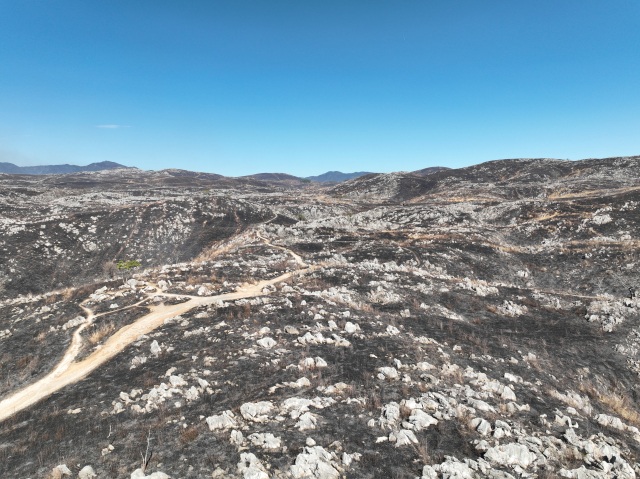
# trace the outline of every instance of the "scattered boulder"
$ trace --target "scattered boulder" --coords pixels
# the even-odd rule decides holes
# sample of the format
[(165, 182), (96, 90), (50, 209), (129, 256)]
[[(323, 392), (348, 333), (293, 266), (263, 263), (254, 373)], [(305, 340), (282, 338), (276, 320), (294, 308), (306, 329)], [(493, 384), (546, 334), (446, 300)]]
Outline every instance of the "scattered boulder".
[(79, 471), (78, 476), (79, 479), (93, 479), (97, 478), (97, 475), (94, 470), (90, 465), (86, 465)]
[(270, 450), (277, 450), (281, 448), (281, 438), (275, 436), (271, 433), (255, 433), (248, 436), (248, 438), (252, 445), (263, 449)]
[(146, 476), (145, 473), (140, 467), (132, 473), (130, 477), (132, 479), (170, 479), (170, 476), (163, 472), (157, 471)]
[(418, 444), (418, 440), (415, 435), (413, 431), (406, 429), (402, 429), (398, 431), (390, 433), (389, 438), (389, 442), (395, 442), (395, 447), (398, 447), (407, 445)]
[(439, 421), (429, 414), (420, 409), (413, 409), (409, 418), (409, 422), (413, 425), (414, 429), (418, 431), (425, 429), (433, 425), (437, 425)]
[(340, 473), (337, 467), (337, 458), (334, 453), (330, 453), (320, 446), (306, 446), (304, 451), (297, 456), (294, 464), (290, 468), (291, 475), (296, 479), (305, 479), (309, 478), (324, 479), (340, 479)]
[(536, 460), (537, 456), (532, 452), (525, 445), (517, 443), (510, 443), (489, 448), (484, 455), (485, 459), (494, 464), (504, 466), (519, 466), (525, 469), (531, 465)]
[(207, 417), (206, 420), (210, 430), (212, 431), (220, 429), (225, 429), (236, 428), (238, 425), (234, 414), (231, 410), (227, 410), (220, 414), (219, 415)]
[(393, 367), (382, 367), (378, 368), (378, 372), (379, 370), (378, 378), (382, 380), (387, 379), (394, 380), (399, 378), (399, 374), (397, 370)]
[(277, 343), (273, 338), (269, 337), (265, 337), (260, 339), (257, 341), (257, 344), (266, 349), (270, 349), (274, 347)]
[(265, 468), (253, 453), (241, 453), (240, 458), (240, 462), (237, 464), (238, 472), (242, 475), (243, 479), (269, 479), (269, 476)]
[(72, 474), (71, 470), (65, 465), (67, 464), (62, 464), (53, 468), (52, 472), (51, 473), (51, 479), (60, 479), (64, 476), (71, 476)]
[(161, 348), (157, 340), (154, 340), (151, 344), (150, 348), (150, 352), (153, 356), (158, 357), (161, 352)]
[(480, 418), (474, 418), (470, 423), (471, 427), (473, 427), (480, 435), (485, 436), (489, 435), (492, 429), (490, 423), (486, 419)]
[(273, 404), (269, 401), (259, 401), (261, 402), (249, 403), (244, 403), (240, 408), (240, 412), (244, 419), (249, 421), (256, 422), (265, 422), (269, 420), (269, 415), (274, 408)]

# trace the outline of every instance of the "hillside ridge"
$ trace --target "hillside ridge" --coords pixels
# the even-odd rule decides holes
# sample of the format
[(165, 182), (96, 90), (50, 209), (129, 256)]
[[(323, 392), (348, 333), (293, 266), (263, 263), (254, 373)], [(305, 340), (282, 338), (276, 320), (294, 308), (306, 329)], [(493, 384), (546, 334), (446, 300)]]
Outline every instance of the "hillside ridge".
[(367, 175), (338, 184), (301, 186), (286, 178), (234, 178), (175, 169), (156, 171), (123, 169), (56, 175), (0, 175), (0, 452), (0, 477), (218, 478), (301, 479), (443, 478), (637, 478), (640, 471), (640, 156), (571, 162), (545, 159), (504, 160), (421, 175), (411, 172)]

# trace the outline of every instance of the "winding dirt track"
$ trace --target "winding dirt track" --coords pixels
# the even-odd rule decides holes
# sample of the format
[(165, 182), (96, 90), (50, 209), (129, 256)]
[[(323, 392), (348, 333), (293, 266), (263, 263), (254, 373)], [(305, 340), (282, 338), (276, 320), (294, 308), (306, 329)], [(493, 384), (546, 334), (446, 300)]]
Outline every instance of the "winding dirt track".
[(97, 350), (81, 361), (73, 362), (81, 349), (83, 340), (81, 334), (95, 316), (88, 308), (83, 308), (87, 313), (87, 321), (74, 332), (72, 341), (63, 358), (51, 372), (34, 383), (11, 394), (0, 402), (0, 422), (25, 409), (65, 387), (80, 381), (100, 366), (113, 358), (142, 335), (147, 334), (163, 325), (166, 320), (185, 313), (197, 307), (221, 301), (228, 301), (255, 297), (264, 295), (263, 288), (284, 281), (296, 275), (303, 275), (316, 269), (318, 267), (308, 267), (300, 257), (286, 248), (282, 248), (291, 254), (302, 269), (286, 273), (272, 279), (245, 286), (232, 293), (206, 297), (192, 297), (189, 301), (174, 305), (160, 305), (151, 307), (150, 312), (133, 323), (122, 328), (115, 333)]

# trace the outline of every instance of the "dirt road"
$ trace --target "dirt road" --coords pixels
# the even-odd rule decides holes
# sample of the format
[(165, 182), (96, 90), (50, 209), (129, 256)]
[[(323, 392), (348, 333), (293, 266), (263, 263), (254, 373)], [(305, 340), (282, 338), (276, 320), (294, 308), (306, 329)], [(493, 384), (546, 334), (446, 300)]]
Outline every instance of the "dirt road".
[(286, 273), (272, 279), (241, 287), (235, 292), (206, 297), (192, 297), (189, 301), (174, 305), (160, 305), (151, 307), (151, 312), (117, 331), (97, 350), (81, 361), (74, 362), (82, 346), (82, 332), (90, 323), (94, 313), (87, 309), (87, 321), (74, 332), (72, 341), (63, 358), (51, 372), (34, 383), (11, 394), (0, 402), (0, 422), (25, 409), (65, 387), (80, 381), (100, 366), (110, 360), (141, 336), (149, 333), (163, 325), (166, 320), (185, 313), (197, 307), (211, 304), (221, 301), (228, 301), (265, 295), (264, 288), (286, 280), (294, 276), (306, 274), (316, 269), (306, 265), (298, 255), (288, 250), (303, 269)]

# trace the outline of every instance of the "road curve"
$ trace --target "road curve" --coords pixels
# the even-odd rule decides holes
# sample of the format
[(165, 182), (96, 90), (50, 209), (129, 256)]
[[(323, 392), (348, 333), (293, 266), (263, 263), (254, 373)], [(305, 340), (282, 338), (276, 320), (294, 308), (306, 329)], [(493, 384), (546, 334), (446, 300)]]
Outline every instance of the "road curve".
[(81, 349), (82, 341), (81, 333), (93, 315), (89, 310), (87, 321), (74, 332), (73, 339), (63, 358), (50, 373), (33, 383), (11, 394), (0, 402), (0, 422), (33, 405), (65, 387), (80, 381), (86, 377), (93, 371), (110, 360), (141, 336), (151, 332), (164, 324), (165, 320), (185, 313), (197, 307), (218, 302), (249, 298), (265, 295), (264, 288), (286, 280), (296, 275), (303, 275), (317, 268), (304, 265), (305, 268), (283, 274), (275, 278), (242, 287), (235, 292), (205, 297), (192, 297), (189, 301), (174, 305), (160, 305), (151, 307), (151, 311), (134, 322), (120, 329), (105, 342), (102, 347), (80, 361), (73, 362)]

